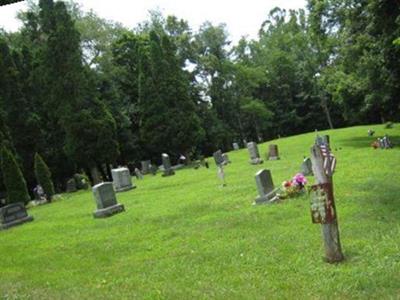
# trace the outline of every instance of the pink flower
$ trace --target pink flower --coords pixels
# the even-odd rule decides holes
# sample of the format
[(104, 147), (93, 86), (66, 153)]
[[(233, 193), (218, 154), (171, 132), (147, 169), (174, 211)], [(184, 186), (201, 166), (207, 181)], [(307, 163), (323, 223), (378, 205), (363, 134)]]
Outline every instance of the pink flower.
[(292, 182), (295, 185), (304, 186), (307, 182), (307, 180), (303, 174), (302, 173), (298, 173), (293, 177)]

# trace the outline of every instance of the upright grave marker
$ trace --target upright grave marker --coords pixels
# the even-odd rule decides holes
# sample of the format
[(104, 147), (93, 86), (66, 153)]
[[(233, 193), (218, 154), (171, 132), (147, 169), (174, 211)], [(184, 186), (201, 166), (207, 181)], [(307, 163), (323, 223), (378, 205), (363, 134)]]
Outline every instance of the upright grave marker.
[(217, 150), (217, 151), (213, 153), (213, 156), (215, 163), (217, 166), (225, 164), (225, 161), (221, 150)]
[(263, 163), (263, 161), (260, 157), (260, 156), (257, 144), (254, 142), (250, 142), (246, 144), (249, 152), (250, 158), (250, 164), (259, 164)]
[(232, 162), (230, 161), (227, 153), (223, 153), (225, 154), (222, 154), (222, 157), (225, 165), (229, 164), (230, 163)]
[(117, 203), (116, 196), (114, 190), (113, 183), (109, 182), (104, 182), (94, 186), (92, 190), (94, 195), (97, 206), (97, 210), (92, 214), (96, 218), (103, 218), (111, 216), (114, 214), (124, 211), (124, 206)]
[(280, 159), (278, 150), (278, 146), (274, 144), (270, 144), (272, 145), (269, 145), (268, 159), (269, 160), (278, 160)]
[(240, 149), (240, 147), (238, 143), (236, 142), (235, 142), (231, 145), (233, 145), (233, 148), (235, 151)]
[(168, 154), (164, 153), (162, 155), (162, 161), (164, 169), (164, 174), (162, 175), (163, 177), (168, 176), (176, 175), (175, 174), (175, 173), (171, 167), (170, 159)]
[(277, 195), (276, 193), (277, 189), (275, 189), (272, 178), (270, 170), (263, 169), (258, 171), (255, 175), (255, 179), (259, 195), (255, 200), (255, 204), (270, 203), (276, 200), (277, 200)]
[(301, 173), (306, 176), (310, 176), (313, 175), (312, 167), (312, 163), (310, 158), (304, 158), (304, 159), (301, 165), (300, 170)]
[(32, 216), (28, 216), (27, 211), (23, 203), (21, 202), (17, 202), (19, 203), (15, 203), (9, 204), (1, 208), (0, 209), (0, 230), (5, 229), (22, 224), (26, 222), (34, 221)]
[(333, 181), (332, 176), (336, 162), (335, 158), (330, 152), (329, 146), (325, 145), (320, 146), (316, 144), (311, 149), (311, 154), (312, 168), (317, 184), (311, 187), (311, 211), (313, 223), (321, 223), (325, 249), (325, 254), (327, 262), (333, 263), (342, 261), (344, 258), (341, 247), (338, 224), (333, 189)]
[(136, 187), (133, 183), (132, 185), (132, 180), (130, 174), (129, 169), (125, 167), (118, 167), (120, 168), (112, 169), (111, 171), (113, 182), (116, 192), (121, 192), (136, 188)]
[(143, 175), (150, 173), (151, 169), (150, 171), (151, 165), (151, 161), (149, 160), (143, 160), (145, 161), (141, 161), (141, 170), (142, 174), (145, 174)]

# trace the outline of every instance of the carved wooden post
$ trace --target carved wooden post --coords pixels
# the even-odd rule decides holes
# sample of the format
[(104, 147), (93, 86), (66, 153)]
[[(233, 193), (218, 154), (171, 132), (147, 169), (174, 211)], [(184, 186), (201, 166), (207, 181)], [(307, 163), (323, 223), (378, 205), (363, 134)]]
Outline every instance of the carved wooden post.
[[(324, 156), (319, 145), (314, 145), (311, 149), (311, 156), (313, 173), (318, 185), (324, 191), (322, 192), (327, 200), (327, 204), (326, 219), (320, 222), (322, 226), (322, 233), (324, 241), (326, 258), (327, 262), (332, 263), (339, 262), (344, 259), (342, 252), (339, 233), (336, 210), (333, 191), (333, 185), (331, 167), (329, 159), (326, 159), (325, 169), (324, 166)], [(329, 147), (327, 147), (327, 151), (329, 157)]]

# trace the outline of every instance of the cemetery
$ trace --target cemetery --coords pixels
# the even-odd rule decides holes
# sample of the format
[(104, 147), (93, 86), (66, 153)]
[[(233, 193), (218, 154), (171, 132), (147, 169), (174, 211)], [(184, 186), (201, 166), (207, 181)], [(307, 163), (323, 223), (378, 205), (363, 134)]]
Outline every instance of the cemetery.
[[(247, 148), (229, 152), (232, 163), (224, 167), (227, 185), (221, 189), (213, 159), (209, 169), (201, 167), (197, 170), (186, 168), (177, 171), (168, 181), (160, 176), (145, 175), (144, 179), (136, 182), (137, 188), (115, 194), (111, 183), (106, 183), (92, 189), (63, 194), (50, 205), (39, 206), (28, 209), (28, 215), (33, 217), (33, 221), (0, 232), (0, 253), (7, 253), (0, 261), (1, 277), (0, 290), (12, 295), (28, 295), (42, 299), (67, 298), (95, 298), (101, 293), (116, 299), (128, 297), (171, 298), (259, 298), (260, 294), (268, 298), (307, 298), (310, 294), (326, 298), (333, 294), (340, 298), (397, 295), (399, 291), (398, 279), (400, 266), (398, 258), (400, 239), (398, 198), (398, 185), (400, 174), (392, 165), (400, 161), (399, 147), (386, 151), (374, 151), (367, 142), (360, 146), (358, 139), (365, 136), (366, 127), (361, 126), (322, 132), (329, 135), (332, 148), (343, 148), (339, 151), (332, 150), (337, 160), (333, 181), (341, 243), (344, 260), (334, 265), (325, 262), (321, 224), (313, 224), (308, 191), (267, 205), (252, 205), (258, 192), (255, 174), (264, 168), (270, 170), (276, 188), (297, 173), (305, 157), (311, 157), (310, 150), (316, 139), (315, 132), (271, 141), (279, 146), (281, 160), (265, 162), (261, 165), (250, 165)], [(123, 212), (104, 219), (93, 219), (92, 212), (96, 209), (101, 210), (103, 204), (96, 194), (102, 186), (111, 188), (104, 207), (122, 207)], [(399, 125), (391, 131), (392, 142), (400, 143)], [(305, 187), (316, 184), (316, 178), (308, 174)], [(380, 136), (385, 132), (382, 124), (372, 127)], [(259, 151), (266, 152), (270, 142), (258, 144)]]
[(172, 1), (5, 0), (0, 5), (0, 299), (178, 299), (400, 299), (400, 5), (400, 1), (348, 0), (243, 1)]

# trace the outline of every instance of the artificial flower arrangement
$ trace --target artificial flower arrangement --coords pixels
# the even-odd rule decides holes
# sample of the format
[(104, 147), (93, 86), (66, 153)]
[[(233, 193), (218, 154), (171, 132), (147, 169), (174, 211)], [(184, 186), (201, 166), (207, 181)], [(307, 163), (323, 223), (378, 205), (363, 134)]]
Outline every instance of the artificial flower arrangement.
[(282, 182), (281, 192), (278, 197), (282, 199), (295, 197), (305, 192), (305, 185), (307, 184), (307, 180), (305, 176), (301, 173), (297, 173), (292, 179), (292, 180)]

